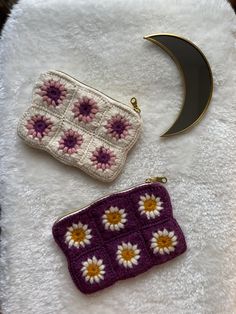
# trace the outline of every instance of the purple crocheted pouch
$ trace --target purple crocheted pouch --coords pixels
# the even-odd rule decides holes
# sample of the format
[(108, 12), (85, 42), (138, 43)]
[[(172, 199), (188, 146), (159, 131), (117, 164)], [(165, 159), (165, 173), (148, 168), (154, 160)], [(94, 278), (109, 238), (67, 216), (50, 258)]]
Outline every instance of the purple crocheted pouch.
[(111, 285), (117, 281), (135, 276), (146, 271), (153, 266), (164, 263), (174, 258), (183, 253), (186, 249), (186, 243), (182, 230), (173, 216), (171, 203), (169, 195), (166, 189), (160, 183), (151, 183), (137, 186), (128, 190), (105, 197), (82, 209), (67, 215), (55, 222), (53, 229), (53, 235), (55, 240), (66, 256), (70, 273), (73, 280), (77, 287), (84, 293), (90, 293), (95, 292)]

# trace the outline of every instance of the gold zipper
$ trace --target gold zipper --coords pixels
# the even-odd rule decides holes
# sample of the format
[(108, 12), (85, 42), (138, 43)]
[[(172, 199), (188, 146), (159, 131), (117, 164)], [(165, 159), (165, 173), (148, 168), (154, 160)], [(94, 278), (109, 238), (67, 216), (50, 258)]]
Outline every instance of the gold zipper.
[(150, 183), (159, 182), (164, 184), (167, 183), (167, 178), (165, 177), (150, 177), (149, 179), (148, 177), (145, 181), (145, 183)]
[[(113, 194), (119, 194), (125, 192), (127, 192), (135, 188), (136, 187), (140, 186), (144, 186), (150, 183), (154, 183), (156, 182), (163, 183), (163, 184), (167, 183), (167, 178), (165, 177), (150, 177), (145, 180), (145, 183), (136, 185), (133, 186), (128, 189), (120, 191)], [(60, 217), (55, 221), (54, 225), (60, 221), (61, 220), (71, 215), (77, 213), (75, 212), (80, 212), (85, 210), (91, 205), (95, 202), (101, 201), (103, 199), (107, 198), (107, 197), (112, 194), (110, 193), (102, 197), (79, 209), (75, 209)]]
[[(81, 82), (77, 79), (70, 75), (62, 71), (58, 70), (54, 71), (53, 70), (49, 72), (54, 72), (54, 73), (58, 72), (63, 74), (69, 77), (79, 83), (85, 86), (93, 89), (100, 93), (104, 94), (107, 97), (119, 103), (124, 106), (124, 104), (118, 101), (102, 92), (85, 84)], [(137, 114), (138, 112), (139, 118), (140, 116), (141, 110), (139, 106), (138, 107), (137, 99), (134, 97), (132, 97), (130, 101), (131, 105), (132, 105), (133, 109)], [(129, 107), (131, 106), (127, 105), (125, 106), (129, 106)]]
[(136, 111), (139, 115), (141, 112), (141, 110), (139, 106), (138, 107), (137, 99), (134, 97), (132, 97), (130, 101), (130, 102), (133, 107), (134, 111)]

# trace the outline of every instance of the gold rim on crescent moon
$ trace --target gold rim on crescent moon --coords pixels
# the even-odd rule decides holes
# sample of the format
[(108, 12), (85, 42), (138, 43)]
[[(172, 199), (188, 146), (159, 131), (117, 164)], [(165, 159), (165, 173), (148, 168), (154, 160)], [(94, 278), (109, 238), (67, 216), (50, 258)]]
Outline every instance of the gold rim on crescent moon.
[[(184, 98), (183, 102), (182, 107), (176, 119), (172, 125), (165, 133), (160, 136), (162, 137), (167, 137), (179, 134), (185, 132), (196, 125), (196, 124), (200, 122), (205, 114), (209, 106), (212, 97), (213, 91), (213, 78), (211, 68), (207, 59), (201, 50), (194, 43), (187, 39), (183, 37), (174, 34), (168, 33), (156, 33), (158, 34), (153, 34), (142, 37), (154, 43), (160, 47), (169, 54), (169, 55), (173, 60), (180, 71), (182, 78), (184, 86)], [(192, 124), (180, 131), (170, 134), (166, 134), (172, 127), (177, 121), (178, 119), (181, 115), (185, 103), (186, 89), (186, 79), (182, 68), (178, 60), (175, 56), (170, 49), (167, 48), (167, 47), (156, 40), (152, 38), (150, 38), (154, 36), (166, 36), (175, 37), (180, 39), (188, 43), (194, 47), (201, 55), (206, 63), (209, 71), (210, 77), (210, 85), (211, 87), (209, 96), (207, 102), (203, 111), (197, 119)]]

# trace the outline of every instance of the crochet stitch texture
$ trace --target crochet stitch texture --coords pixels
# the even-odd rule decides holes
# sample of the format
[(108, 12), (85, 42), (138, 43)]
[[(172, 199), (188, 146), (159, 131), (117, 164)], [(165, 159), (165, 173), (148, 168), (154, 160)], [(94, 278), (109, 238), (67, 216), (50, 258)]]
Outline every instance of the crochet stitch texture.
[(46, 151), (60, 161), (68, 165), (80, 168), (90, 175), (102, 181), (111, 181), (115, 179), (121, 170), (125, 162), (127, 154), (136, 141), (139, 135), (141, 127), (141, 119), (138, 113), (133, 110), (131, 106), (125, 105), (113, 99), (94, 89), (83, 84), (64, 73), (57, 71), (50, 71), (41, 75), (33, 90), (33, 95), (32, 104), (23, 115), (18, 124), (18, 135), (28, 144), (36, 148), (41, 149)]
[(137, 275), (146, 271), (153, 266), (164, 263), (174, 258), (183, 253), (186, 249), (186, 244), (184, 236), (181, 229), (173, 216), (171, 203), (169, 195), (166, 189), (161, 185), (157, 183), (145, 184), (126, 191), (110, 195), (97, 201), (83, 209), (68, 215), (58, 220), (53, 227), (53, 235), (55, 240), (64, 253), (67, 258), (69, 271), (76, 286), (84, 293), (92, 293), (109, 286), (119, 280), (126, 279)]

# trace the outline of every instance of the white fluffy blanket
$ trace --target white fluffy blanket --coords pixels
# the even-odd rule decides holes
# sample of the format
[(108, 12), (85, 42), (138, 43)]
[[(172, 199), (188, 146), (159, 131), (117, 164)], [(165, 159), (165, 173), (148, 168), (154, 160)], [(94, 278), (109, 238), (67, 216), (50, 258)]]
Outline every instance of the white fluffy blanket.
[[(164, 0), (115, 0), (49, 0), (22, 0), (15, 6), (2, 34), (0, 53), (1, 66), (0, 79), (1, 122), (2, 240), (2, 271), (1, 284), (2, 310), (4, 314), (62, 314), (107, 313), (228, 314), (236, 313), (236, 193), (236, 172), (235, 168), (236, 150), (235, 58), (233, 26), (235, 22), (234, 12), (226, 1), (220, 0)], [(169, 179), (167, 187), (172, 198), (174, 213), (186, 235), (188, 250), (184, 255), (162, 266), (156, 267), (138, 277), (124, 281), (93, 295), (87, 296), (81, 294), (74, 286), (69, 275), (65, 258), (52, 239), (51, 228), (55, 219), (72, 208), (81, 207), (107, 193), (121, 190), (142, 182), (148, 176), (165, 174)], [(132, 96), (136, 96), (142, 108), (144, 128), (141, 138), (130, 154), (124, 170), (120, 177), (112, 184), (102, 184), (75, 169), (62, 165), (47, 154), (27, 147), (16, 135), (16, 128), (19, 117), (30, 104), (33, 84), (40, 73), (49, 69), (59, 69), (123, 102), (128, 102)], [(190, 39), (202, 49), (211, 64), (214, 77), (214, 92), (212, 102), (206, 115), (199, 125), (187, 133), (171, 138), (162, 139), (158, 136), (169, 127), (180, 109), (183, 95), (183, 88), (180, 73), (169, 56), (153, 44), (142, 39), (144, 35), (159, 32), (175, 33)]]

